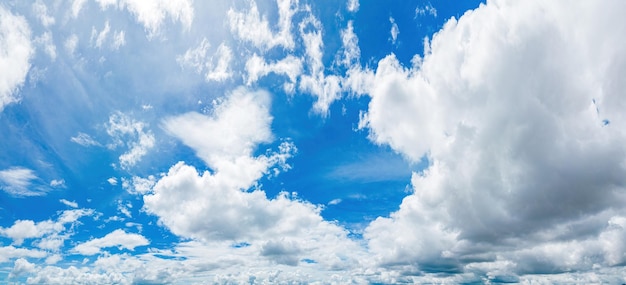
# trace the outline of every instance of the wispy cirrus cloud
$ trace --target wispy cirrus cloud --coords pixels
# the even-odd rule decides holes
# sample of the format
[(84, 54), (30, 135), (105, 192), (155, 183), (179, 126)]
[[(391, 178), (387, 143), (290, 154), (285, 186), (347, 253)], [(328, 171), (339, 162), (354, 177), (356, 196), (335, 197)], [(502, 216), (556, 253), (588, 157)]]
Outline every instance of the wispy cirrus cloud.
[(41, 185), (34, 183), (39, 180), (39, 178), (32, 169), (20, 167), (14, 167), (0, 171), (0, 188), (11, 195), (20, 196), (36, 196), (45, 195), (47, 189)]

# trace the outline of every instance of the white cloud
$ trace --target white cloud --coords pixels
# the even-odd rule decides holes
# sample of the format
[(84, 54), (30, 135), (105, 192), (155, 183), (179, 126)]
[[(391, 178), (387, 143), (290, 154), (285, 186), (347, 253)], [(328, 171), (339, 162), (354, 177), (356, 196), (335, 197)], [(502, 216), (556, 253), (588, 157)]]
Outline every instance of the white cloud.
[(328, 202), (328, 205), (336, 205), (342, 202), (342, 199), (340, 199), (336, 198), (338, 199), (334, 199)]
[(110, 26), (109, 21), (106, 21), (105, 24), (104, 28), (99, 32), (94, 28), (96, 27), (92, 27), (91, 41), (97, 47), (101, 49), (110, 31)]
[(125, 45), (126, 43), (125, 37), (125, 33), (122, 29), (122, 31), (118, 31), (114, 32), (112, 45), (112, 49), (114, 50), (118, 50), (120, 47)]
[(323, 51), (322, 26), (318, 19), (310, 15), (299, 24), (300, 34), (305, 46), (306, 54), (306, 61), (308, 68), (308, 73), (301, 76), (299, 87), (301, 91), (310, 93), (318, 99), (314, 104), (313, 109), (320, 114), (324, 116), (328, 115), (329, 106), (336, 100), (340, 98), (342, 89), (341, 86), (341, 77), (334, 75), (325, 76), (325, 69), (323, 61)]
[(436, 8), (433, 7), (431, 3), (429, 3), (423, 6), (417, 6), (415, 12), (416, 17), (419, 16), (430, 15), (434, 17), (437, 17), (437, 12)]
[[(67, 237), (59, 235), (55, 233), (54, 233), (38, 240), (32, 244), (34, 245), (40, 249), (45, 250), (58, 252), (63, 245)], [(56, 257), (52, 257), (53, 260)]]
[(64, 179), (56, 180), (58, 179), (54, 179), (50, 181), (50, 186), (56, 188), (64, 188), (66, 187)]
[(30, 39), (31, 33), (30, 28), (26, 20), (21, 16), (13, 14), (0, 5), (0, 45), (3, 51), (0, 55), (0, 64), (3, 68), (0, 71), (0, 112), (8, 105), (19, 101), (17, 94), (18, 90), (22, 86), (30, 68), (30, 61), (34, 52)]
[(24, 258), (20, 258), (15, 261), (14, 266), (8, 277), (9, 279), (16, 278), (24, 274), (27, 274), (33, 272), (35, 268), (35, 264), (29, 262), (25, 259)]
[(78, 40), (79, 42), (78, 36), (75, 34), (71, 34), (66, 40), (64, 44), (64, 46), (67, 52), (71, 55), (73, 55), (78, 45)]
[(73, 137), (70, 138), (71, 141), (86, 147), (89, 146), (101, 146), (101, 144), (96, 141), (90, 136), (87, 134), (80, 132), (79, 132), (77, 136)]
[(230, 64), (232, 60), (232, 52), (230, 48), (223, 43), (218, 47), (213, 56), (209, 56), (208, 53), (211, 46), (208, 40), (204, 38), (197, 48), (186, 50), (185, 55), (179, 55), (177, 58), (177, 62), (183, 67), (187, 67), (194, 68), (198, 74), (204, 74), (207, 81), (214, 81), (221, 82), (231, 77), (233, 72), (230, 69)]
[(359, 64), (360, 56), (360, 49), (358, 43), (358, 38), (354, 32), (353, 21), (349, 21), (345, 30), (341, 30), (342, 48), (343, 53), (338, 62), (340, 64), (346, 67), (351, 67)]
[(402, 67), (393, 54), (380, 61), (368, 93), (371, 97), (367, 113), (362, 115), (361, 126), (369, 128), (371, 141), (388, 145), (415, 163), (426, 155), (431, 165), (422, 173), (413, 173), (412, 183), (414, 192), (403, 200), (399, 210), (387, 218), (379, 218), (367, 228), (364, 235), (379, 264), (398, 272), (402, 270), (418, 272), (441, 271), (475, 273), (486, 278), (518, 278), (522, 275), (543, 272), (553, 273), (594, 271), (622, 264), (624, 256), (614, 254), (624, 246), (622, 242), (625, 197), (623, 191), (626, 154), (622, 149), (626, 140), (623, 92), (626, 61), (622, 55), (626, 42), (619, 34), (626, 22), (619, 12), (626, 8), (622, 2), (575, 3), (530, 1), (521, 2), (491, 1), (458, 19), (448, 21), (426, 46), (424, 59), (416, 58), (411, 67)]
[(0, 188), (11, 195), (20, 196), (38, 196), (46, 194), (45, 189), (44, 189), (39, 186), (33, 185), (33, 182), (39, 179), (33, 170), (20, 167), (15, 167), (0, 171)]
[(291, 55), (277, 61), (268, 63), (266, 60), (256, 54), (255, 54), (246, 61), (245, 68), (248, 75), (246, 79), (246, 84), (250, 85), (259, 79), (271, 73), (280, 74), (287, 76), (290, 82), (285, 82), (284, 89), (289, 93), (293, 93), (298, 76), (302, 73), (302, 61), (298, 58)]
[(110, 185), (114, 186), (118, 184), (118, 182), (117, 178), (113, 177), (111, 177), (107, 179), (107, 181)]
[(220, 82), (225, 80), (231, 77), (232, 75), (231, 71), (229, 66), (232, 59), (232, 52), (230, 48), (224, 44), (221, 44), (218, 48), (213, 58), (217, 57), (217, 62), (212, 69), (207, 70), (206, 79)]
[(127, 169), (133, 166), (140, 161), (143, 156), (147, 154), (150, 149), (154, 147), (155, 143), (155, 138), (151, 131), (147, 130), (143, 130), (148, 127), (145, 123), (137, 121), (120, 112), (115, 112), (109, 117), (109, 121), (107, 125), (107, 133), (113, 138), (114, 142), (108, 146), (111, 148), (115, 148), (121, 145), (126, 146), (129, 150), (121, 155), (119, 156), (120, 165), (123, 169)]
[(59, 201), (64, 204), (70, 207), (74, 208), (78, 208), (78, 204), (74, 201), (69, 201), (65, 199), (60, 199)]
[(184, 55), (177, 56), (177, 62), (183, 67), (190, 67), (195, 68), (198, 73), (202, 73), (204, 69), (205, 70), (207, 62), (207, 54), (211, 46), (208, 39), (204, 38), (199, 45), (195, 48), (187, 50)]
[(151, 191), (152, 187), (156, 184), (156, 180), (155, 176), (151, 175), (145, 178), (134, 176), (131, 180), (123, 178), (122, 181), (122, 187), (130, 194), (146, 194)]
[(163, 125), (167, 131), (195, 150), (198, 156), (204, 160), (208, 165), (218, 171), (222, 168), (230, 167), (239, 159), (248, 159), (255, 147), (260, 143), (269, 143), (273, 138), (270, 128), (271, 117), (269, 113), (270, 95), (265, 91), (250, 92), (243, 88), (239, 88), (229, 94), (227, 99), (215, 103), (212, 116), (192, 112), (179, 116), (165, 119)]
[(370, 69), (363, 69), (360, 64), (360, 50), (357, 35), (354, 33), (353, 22), (349, 21), (346, 28), (341, 31), (342, 47), (335, 61), (336, 64), (349, 68), (341, 81), (342, 89), (344, 91), (349, 91), (357, 95), (365, 94), (372, 88), (371, 85), (374, 82), (373, 73)]
[(41, 36), (37, 37), (34, 39), (34, 43), (41, 46), (45, 52), (50, 58), (53, 62), (55, 60), (57, 55), (56, 51), (56, 47), (53, 43), (52, 37), (52, 33), (48, 31), (41, 35)]
[(72, 3), (71, 9), (72, 15), (73, 18), (77, 18), (80, 11), (84, 5), (86, 1), (87, 0), (74, 0)]
[(50, 265), (52, 264), (56, 264), (60, 261), (64, 259), (63, 258), (60, 254), (54, 254), (49, 256), (45, 259), (45, 263)]
[(47, 27), (55, 24), (55, 19), (49, 15), (48, 14), (47, 6), (40, 0), (39, 0), (34, 3), (33, 3), (32, 7), (33, 11), (35, 14), (39, 19), (41, 23), (44, 27)]
[(160, 0), (154, 1), (132, 0), (96, 0), (100, 5), (103, 10), (111, 6), (121, 9), (126, 9), (133, 14), (138, 22), (142, 24), (148, 33), (148, 37), (151, 38), (158, 35), (165, 19), (170, 18), (171, 20), (180, 22), (185, 29), (190, 29), (194, 16), (194, 9), (191, 0)]
[[(347, 238), (347, 232), (342, 228), (334, 224), (323, 220), (319, 213), (321, 209), (309, 203), (300, 201), (284, 192), (274, 199), (269, 199), (262, 190), (246, 191), (226, 174), (219, 172), (212, 174), (205, 172), (200, 175), (194, 167), (179, 163), (173, 167), (155, 186), (152, 194), (144, 196), (145, 211), (159, 216), (159, 221), (174, 233), (182, 237), (195, 239), (199, 243), (182, 244), (178, 250), (186, 257), (195, 259), (208, 256), (224, 258), (242, 266), (254, 259), (260, 262), (294, 265), (306, 258), (314, 260), (320, 268), (327, 269), (335, 267), (342, 268), (354, 268), (358, 266), (358, 255), (362, 250), (357, 244)], [(232, 248), (233, 241), (244, 241), (250, 245), (239, 253)], [(204, 201), (200, 205), (196, 201)]]
[(130, 211), (130, 210), (132, 207), (132, 203), (128, 202), (124, 203), (122, 202), (124, 201), (118, 200), (118, 204), (117, 209), (120, 213), (129, 218), (132, 218), (132, 214)]
[(25, 239), (38, 238), (49, 236), (56, 238), (59, 237), (58, 234), (63, 232), (66, 230), (65, 225), (75, 223), (80, 218), (84, 216), (88, 216), (93, 214), (93, 210), (83, 209), (77, 209), (73, 210), (67, 210), (62, 212), (62, 213), (56, 221), (48, 220), (37, 222), (30, 220), (17, 220), (11, 227), (7, 228), (0, 227), (0, 235), (13, 239), (13, 245), (21, 245)]
[(187, 268), (183, 267), (180, 261), (169, 259), (169, 260), (157, 258), (150, 255), (143, 255), (133, 256), (126, 254), (109, 254), (98, 257), (93, 263), (85, 265), (75, 264), (67, 267), (51, 266), (37, 266), (21, 271), (28, 283), (37, 284), (154, 284), (173, 283), (176, 281), (180, 281), (183, 274), (188, 274), (193, 266), (191, 263)]
[(391, 39), (392, 43), (395, 44), (397, 40), (398, 35), (400, 32), (398, 26), (393, 17), (390, 17), (389, 20), (392, 26), (390, 31)]
[(359, 5), (359, 0), (348, 0), (347, 3), (347, 10), (350, 12), (354, 13), (358, 11), (360, 4)]
[(240, 12), (230, 9), (227, 14), (231, 31), (234, 35), (242, 40), (250, 42), (260, 49), (267, 50), (277, 46), (282, 46), (283, 48), (291, 50), (295, 47), (293, 36), (291, 32), (292, 26), (292, 19), (298, 8), (298, 0), (276, 0), (278, 8), (278, 16), (277, 31), (274, 32), (269, 22), (265, 16), (261, 16), (255, 0), (250, 0), (250, 10), (244, 12)]
[[(210, 267), (224, 262), (228, 264), (270, 266), (274, 264), (294, 265), (306, 258), (316, 261), (316, 266), (325, 270), (333, 268), (357, 268), (360, 247), (348, 238), (345, 229), (324, 220), (320, 214), (321, 208), (300, 200), (293, 194), (282, 193), (274, 198), (268, 198), (264, 191), (254, 187), (258, 179), (267, 174), (276, 175), (269, 170), (276, 165), (283, 169), (288, 168), (285, 161), (295, 153), (295, 145), (284, 141), (279, 148), (279, 152), (253, 157), (253, 152), (259, 144), (272, 141), (272, 134), (270, 128), (272, 118), (269, 114), (269, 94), (262, 92), (249, 92), (244, 89), (238, 89), (216, 104), (212, 116), (192, 113), (164, 120), (164, 128), (194, 149), (213, 171), (199, 173), (197, 169), (182, 162), (173, 166), (168, 173), (159, 179), (150, 193), (144, 196), (144, 210), (159, 217), (159, 222), (175, 234), (193, 241), (179, 245), (176, 251), (190, 259)], [(234, 250), (232, 243), (243, 241), (246, 246)], [(207, 261), (206, 256), (218, 257)]]
[(100, 253), (102, 248), (115, 247), (122, 249), (134, 250), (137, 247), (148, 245), (149, 241), (141, 235), (133, 233), (126, 233), (124, 230), (118, 229), (101, 238), (96, 238), (78, 245), (72, 250), (83, 255), (94, 255)]
[(0, 248), (0, 262), (3, 263), (15, 258), (29, 257), (34, 258), (42, 258), (46, 256), (46, 252), (38, 250), (33, 249), (17, 248), (13, 246), (5, 246)]

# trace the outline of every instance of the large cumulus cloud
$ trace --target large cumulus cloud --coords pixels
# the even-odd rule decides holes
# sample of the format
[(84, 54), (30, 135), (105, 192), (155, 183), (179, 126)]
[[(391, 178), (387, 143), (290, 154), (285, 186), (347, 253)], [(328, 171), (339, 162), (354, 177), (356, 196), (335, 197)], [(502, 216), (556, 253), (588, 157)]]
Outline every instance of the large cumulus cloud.
[(583, 271), (623, 264), (625, 260), (619, 249), (624, 246), (623, 231), (626, 158), (623, 108), (626, 62), (623, 52), (626, 42), (620, 34), (626, 23), (618, 11), (624, 11), (624, 3), (617, 1), (592, 2), (490, 1), (456, 20), (451, 20), (429, 41), (423, 58), (416, 56), (411, 67), (403, 67), (392, 54), (380, 61), (369, 91), (371, 98), (369, 109), (361, 118), (361, 128), (369, 128), (371, 141), (389, 145), (412, 161), (428, 159), (430, 166), (421, 173), (414, 173), (412, 180), (414, 193), (405, 198), (399, 210), (387, 218), (379, 218), (367, 228), (365, 235), (380, 264), (410, 268), (414, 271), (483, 272), (492, 276)]

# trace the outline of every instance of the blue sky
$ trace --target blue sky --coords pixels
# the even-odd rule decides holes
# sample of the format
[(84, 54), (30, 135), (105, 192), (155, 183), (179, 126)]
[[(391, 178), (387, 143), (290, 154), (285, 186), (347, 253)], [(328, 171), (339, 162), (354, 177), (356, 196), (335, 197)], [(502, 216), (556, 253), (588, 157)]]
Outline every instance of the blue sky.
[(623, 283), (626, 260), (626, 135), (625, 128), (626, 24), (623, 1), (358, 1), (253, 0), (239, 1), (197, 1), (82, 0), (20, 1), (0, 0), (0, 284), (259, 284), (280, 283), (349, 284)]

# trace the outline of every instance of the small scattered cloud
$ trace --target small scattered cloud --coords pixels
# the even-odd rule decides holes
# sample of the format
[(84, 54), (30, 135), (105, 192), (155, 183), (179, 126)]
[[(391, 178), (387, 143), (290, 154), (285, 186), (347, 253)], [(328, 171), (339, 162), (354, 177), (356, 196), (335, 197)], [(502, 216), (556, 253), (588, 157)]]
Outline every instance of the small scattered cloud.
[(64, 43), (64, 46), (68, 54), (73, 55), (75, 52), (78, 45), (79, 40), (77, 35), (75, 34), (71, 34), (71, 35), (67, 37)]
[(54, 179), (52, 180), (51, 180), (49, 185), (54, 188), (64, 188), (66, 187), (64, 179)]
[(348, 11), (354, 13), (358, 11), (360, 6), (359, 1), (360, 0), (348, 0), (347, 2), (347, 6), (346, 6)]
[(82, 9), (82, 8), (87, 0), (73, 0), (71, 7), (71, 14), (73, 18), (77, 18), (78, 16), (78, 15)]
[(40, 36), (36, 37), (33, 42), (42, 48), (47, 55), (49, 56), (52, 61), (56, 60), (57, 54), (56, 50), (56, 46), (54, 45), (51, 32), (47, 31)]
[(80, 132), (79, 132), (77, 136), (73, 137), (70, 138), (71, 141), (85, 147), (94, 146), (102, 146), (100, 143), (93, 139), (90, 135)]
[(422, 6), (417, 6), (415, 10), (415, 15), (416, 17), (419, 16), (429, 15), (436, 18), (437, 16), (437, 10), (433, 7), (431, 3), (427, 3), (426, 5)]
[(125, 37), (125, 33), (122, 29), (121, 31), (115, 31), (113, 37), (111, 46), (113, 50), (118, 50), (120, 47), (125, 45), (126, 43)]
[(74, 201), (70, 201), (65, 199), (60, 199), (59, 201), (64, 204), (70, 207), (74, 208), (78, 208), (78, 204)]
[(390, 32), (391, 38), (390, 38), (392, 43), (395, 44), (396, 44), (397, 38), (399, 34), (400, 33), (399, 28), (393, 17), (390, 17), (389, 20), (391, 24), (391, 28)]
[(38, 18), (41, 23), (44, 27), (47, 27), (55, 24), (55, 20), (54, 17), (53, 17), (48, 14), (48, 10), (46, 5), (41, 0), (37, 0), (32, 6), (32, 9), (35, 14)]
[(75, 252), (84, 255), (92, 255), (99, 254), (103, 248), (116, 247), (120, 249), (125, 249), (133, 251), (136, 247), (145, 246), (150, 243), (145, 237), (139, 234), (132, 233), (128, 233), (120, 229), (114, 231), (101, 238), (97, 238), (77, 245), (73, 250)]
[(154, 147), (156, 142), (153, 134), (150, 130), (146, 130), (147, 126), (145, 123), (135, 120), (120, 112), (115, 112), (109, 117), (109, 121), (106, 126), (107, 132), (113, 140), (113, 142), (107, 146), (111, 149), (114, 149), (120, 146), (124, 146), (128, 148), (128, 151), (119, 156), (120, 165), (123, 169), (127, 169), (133, 166)]
[(135, 176), (131, 179), (127, 179), (123, 178), (122, 181), (122, 187), (130, 194), (136, 195), (137, 194), (141, 194), (141, 195), (149, 193), (152, 189), (156, 183), (156, 176), (151, 175), (146, 178)]
[(328, 202), (328, 205), (336, 205), (342, 202), (342, 199), (336, 198), (338, 199), (334, 199)]
[(117, 178), (113, 177), (111, 177), (107, 179), (107, 181), (110, 185), (115, 186), (119, 183), (118, 182)]

